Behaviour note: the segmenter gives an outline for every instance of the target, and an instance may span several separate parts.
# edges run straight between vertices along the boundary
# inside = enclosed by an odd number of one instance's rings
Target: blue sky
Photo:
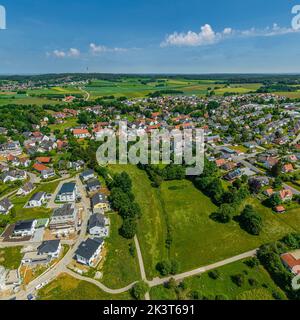
[[[294,5],[300,4],[300,0],[209,0],[80,0],[0,0],[0,5],[6,6],[7,30],[0,30],[0,73],[86,72],[87,68],[91,72],[138,73],[228,73],[248,72],[271,73],[300,73],[300,32],[295,32],[291,26],[292,15],[291,10]]]

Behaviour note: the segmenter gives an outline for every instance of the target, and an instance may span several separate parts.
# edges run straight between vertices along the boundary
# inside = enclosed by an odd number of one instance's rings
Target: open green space
[[[119,229],[122,225],[122,221],[120,216],[116,214],[111,214],[110,217],[111,224],[110,235],[106,240],[106,246],[107,254],[101,271],[103,274],[103,279],[101,279],[101,282],[108,287],[113,289],[117,289],[125,287],[134,282],[140,280],[140,273],[139,268],[134,241],[125,239],[119,235]],[[130,250],[131,244],[135,250],[132,256]]]
[[[140,204],[143,214],[138,227],[138,236],[140,243],[147,275],[150,279],[158,275],[155,269],[157,263],[168,258],[178,261],[181,272],[207,265],[257,248],[264,243],[276,240],[287,234],[295,231],[294,224],[298,222],[292,214],[289,221],[284,221],[281,216],[274,214],[271,209],[265,207],[256,199],[251,197],[244,203],[253,205],[255,209],[263,218],[264,227],[260,236],[253,236],[242,230],[237,222],[233,221],[227,224],[223,224],[213,221],[209,216],[217,209],[214,204],[188,181],[178,181],[164,182],[159,189],[154,189],[151,185],[146,173],[131,165],[123,166],[112,166],[112,170],[116,172],[125,171],[130,175],[133,181],[133,191],[136,197],[136,201]],[[168,226],[171,231],[172,244],[170,250],[166,248],[165,243],[168,233]]]
[[[0,265],[6,268],[7,269],[12,270],[16,269],[20,266],[22,258],[22,256],[21,251],[22,247],[10,247],[6,248],[0,249]]]
[[[45,218],[49,218],[52,210],[44,207],[34,208],[23,208],[32,196],[34,194],[41,191],[52,194],[56,189],[59,183],[58,180],[54,182],[39,185],[35,190],[28,195],[24,197],[20,197],[14,196],[11,200],[15,207],[11,211],[15,213],[15,216],[10,215],[10,222],[15,222],[20,220],[37,219]]]
[[[216,296],[221,296],[225,299],[234,300],[274,300],[274,293],[282,299],[286,299],[285,294],[275,284],[267,272],[262,266],[258,266],[251,268],[246,265],[245,261],[239,261],[216,269],[218,275],[218,279],[214,279],[209,276],[209,272],[200,275],[185,279],[184,282],[186,289],[179,291],[179,294],[175,292],[174,288],[169,289],[164,286],[153,287],[150,292],[151,299],[156,300],[170,300],[190,298],[191,292],[197,292],[199,296],[214,300]],[[233,282],[231,277],[239,274],[243,274],[243,283],[239,286]]]
[[[83,281],[78,280],[66,274],[61,274],[58,278],[43,288],[38,292],[38,299],[41,300],[99,300],[130,300],[131,298],[130,293],[125,293],[117,295],[111,295],[104,292],[99,289],[96,285]]]

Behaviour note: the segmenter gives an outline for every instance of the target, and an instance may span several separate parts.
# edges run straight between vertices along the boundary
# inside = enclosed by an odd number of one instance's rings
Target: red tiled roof
[[[50,169],[46,166],[42,164],[37,163],[36,162],[33,166],[34,169],[40,172],[44,170],[47,170]]]
[[[89,131],[86,129],[74,129],[73,132],[74,135],[87,134],[89,134]]]
[[[39,157],[35,159],[40,163],[50,163],[51,161],[51,157]]]

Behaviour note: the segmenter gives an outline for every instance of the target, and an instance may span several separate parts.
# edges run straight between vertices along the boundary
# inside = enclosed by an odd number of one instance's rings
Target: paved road
[[[82,241],[86,239],[87,227],[89,215],[89,207],[90,203],[89,199],[86,194],[84,188],[81,181],[77,175],[76,179],[77,185],[82,195],[82,199],[81,204],[83,208],[83,212],[82,223],[80,233],[76,241],[73,246],[61,260],[56,264],[49,269],[43,274],[37,278],[27,285],[26,289],[21,291],[14,295],[18,300],[25,300],[29,294],[35,294],[37,286],[43,283],[49,283],[62,273],[67,272],[66,266],[71,263],[74,256],[75,252]]]
[[[196,269],[180,274],[176,275],[172,277],[160,278],[156,278],[151,281],[148,281],[149,286],[152,287],[156,286],[161,285],[167,282],[172,278],[173,278],[178,281],[193,276],[209,271],[234,262],[241,260],[246,258],[253,257],[256,255],[258,249],[256,249],[245,253],[229,258],[213,264]]]

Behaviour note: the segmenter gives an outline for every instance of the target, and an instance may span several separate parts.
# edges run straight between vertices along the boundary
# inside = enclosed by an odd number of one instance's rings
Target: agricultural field
[[[219,268],[213,271],[217,275],[217,279],[213,279],[208,272],[184,280],[184,289],[175,291],[174,288],[167,288],[163,286],[153,287],[150,292],[151,299],[156,300],[171,300],[192,298],[191,297],[192,292],[197,293],[200,299],[210,299],[215,300],[219,295],[219,299],[240,300],[275,300],[274,295],[282,299],[286,299],[285,294],[275,284],[267,272],[261,265],[251,268],[245,264],[246,260],[240,261]],[[243,280],[240,286],[233,282],[232,276],[242,275]]]
[[[130,293],[125,293],[117,295],[111,295],[106,293],[102,291],[96,286],[85,281],[81,281],[74,278],[66,274],[62,274],[52,282],[38,292],[38,300],[77,300],[75,301],[83,300],[130,300],[131,298]]]
[[[192,95],[203,96],[207,94],[209,90],[214,90],[217,95],[222,95],[226,92],[237,93],[248,93],[256,90],[261,87],[261,84],[243,84],[236,86],[224,87],[224,85],[217,84],[211,80],[200,80],[172,79],[157,79],[156,81],[152,79],[125,78],[118,81],[107,81],[101,80],[93,81],[84,88],[91,94],[91,99],[95,99],[104,96],[110,96],[112,95],[116,97],[125,96],[130,98],[139,97],[143,97],[151,93],[158,91],[173,90],[178,91],[176,94]],[[168,95],[172,94],[171,91]]]
[[[251,204],[262,217],[264,222],[264,227],[260,236],[253,236],[241,229],[237,222],[233,221],[227,224],[221,224],[212,220],[210,216],[217,208],[208,198],[195,188],[191,182],[185,180],[179,181],[164,182],[159,189],[152,188],[146,173],[133,166],[112,166],[114,172],[127,171],[133,181],[133,191],[142,210],[142,216],[138,228],[138,234],[148,278],[157,277],[156,264],[165,259],[175,259],[179,264],[179,273],[206,265],[258,248],[261,244],[276,240],[289,233],[297,231],[292,223],[297,221],[296,215],[290,215],[290,221],[286,221],[280,216],[273,213],[271,209],[264,207],[256,198],[249,198],[244,205]],[[165,242],[169,231],[173,242],[169,251],[166,247]]]

